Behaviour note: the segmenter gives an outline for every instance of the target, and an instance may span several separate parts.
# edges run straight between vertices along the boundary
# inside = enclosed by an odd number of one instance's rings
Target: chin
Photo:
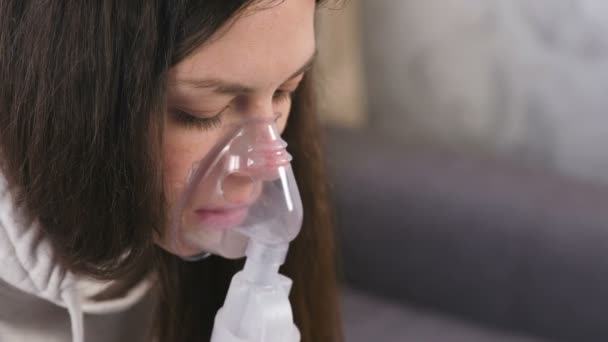
[[[204,253],[208,253],[228,259],[238,259],[244,257],[247,245],[249,239],[245,236],[233,230],[226,230],[218,231],[216,230],[206,229],[203,231],[199,231],[195,234],[188,234],[191,236],[182,236],[183,241],[180,245],[185,248],[176,248],[175,254],[182,257],[187,257]]]

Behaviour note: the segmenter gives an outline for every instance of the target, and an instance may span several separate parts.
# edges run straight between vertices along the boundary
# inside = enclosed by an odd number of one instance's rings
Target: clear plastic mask
[[[184,189],[172,211],[170,241],[176,249],[186,248],[229,258],[238,258],[244,256],[248,240],[253,237],[259,242],[270,245],[287,243],[294,239],[299,232],[302,221],[302,204],[290,163],[291,155],[286,151],[287,144],[281,137],[276,124],[277,115],[273,118],[253,119],[235,125],[229,129],[227,134],[198,162],[193,165]]]

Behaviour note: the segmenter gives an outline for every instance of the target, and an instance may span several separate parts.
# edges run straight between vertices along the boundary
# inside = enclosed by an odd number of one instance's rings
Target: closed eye
[[[187,112],[180,110],[171,110],[171,115],[175,122],[182,126],[186,128],[194,128],[204,130],[210,130],[221,126],[222,122],[222,116],[223,110],[219,113],[213,116],[214,117],[203,118]]]
[[[276,103],[280,104],[284,102],[293,100],[294,95],[295,91],[278,90],[274,93],[273,97],[273,101]]]

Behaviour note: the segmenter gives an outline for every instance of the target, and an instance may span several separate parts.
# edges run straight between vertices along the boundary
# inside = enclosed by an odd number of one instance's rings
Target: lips
[[[203,208],[195,210],[196,216],[200,224],[206,228],[219,229],[221,230],[233,228],[241,224],[247,217],[249,210],[249,206],[239,206],[241,207],[223,208],[217,208],[209,209]]]

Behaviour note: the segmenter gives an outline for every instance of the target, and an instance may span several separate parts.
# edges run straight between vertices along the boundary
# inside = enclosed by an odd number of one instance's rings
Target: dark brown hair
[[[223,302],[230,278],[243,263],[214,257],[198,262],[186,263],[156,247],[152,240],[167,220],[162,187],[162,152],[165,82],[168,70],[189,54],[221,27],[258,0],[110,0],[52,1],[0,0],[0,166],[20,204],[40,221],[43,235],[51,241],[58,261],[74,272],[103,279],[117,279],[154,271],[159,277],[156,334],[160,341],[202,341],[209,338],[215,312]],[[341,341],[333,244],[327,193],[318,139],[319,127],[315,119],[310,75],[307,75],[296,95],[285,135],[295,160],[293,164],[304,202],[305,216],[302,232],[293,243],[283,271],[294,280],[292,299],[294,314],[304,342]]]

